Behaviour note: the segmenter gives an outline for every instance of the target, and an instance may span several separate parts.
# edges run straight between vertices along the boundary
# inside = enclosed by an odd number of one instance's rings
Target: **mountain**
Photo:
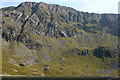
[[[118,15],[116,14],[100,14],[84,12],[78,11],[72,8],[58,5],[54,4],[47,4],[42,2],[38,3],[34,2],[24,2],[22,3],[16,7],[11,6],[13,7],[2,8],[0,11],[2,11],[2,19],[1,21],[2,25],[1,29],[2,29],[1,35],[2,33],[2,42],[3,64],[2,62],[3,68],[3,74],[18,75],[22,75],[47,76],[99,76],[103,76],[107,75],[112,76],[117,76],[117,64],[118,41]],[[76,68],[72,70],[71,69],[72,67]]]

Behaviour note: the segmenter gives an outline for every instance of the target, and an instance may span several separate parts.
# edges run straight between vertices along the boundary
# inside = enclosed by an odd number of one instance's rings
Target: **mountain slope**
[[[8,74],[15,75],[17,74],[41,76],[83,76],[102,76],[106,75],[113,76],[117,76],[117,63],[118,37],[117,14],[100,14],[90,13],[78,11],[72,8],[67,7],[53,4],[47,4],[42,2],[38,3],[34,2],[24,2],[22,3],[16,7],[10,7],[1,9],[3,14],[2,17],[1,24],[2,22],[2,28],[3,52],[2,50],[3,56],[3,74],[7,73]],[[7,72],[9,69],[6,65],[10,65],[10,70],[11,71]],[[46,70],[49,65],[50,69]],[[75,69],[71,70],[72,67],[75,67]],[[110,55],[105,55],[108,53]],[[26,71],[21,71],[23,69]],[[104,70],[102,71],[100,73],[100,70]],[[100,55],[101,53],[102,51],[102,55]]]

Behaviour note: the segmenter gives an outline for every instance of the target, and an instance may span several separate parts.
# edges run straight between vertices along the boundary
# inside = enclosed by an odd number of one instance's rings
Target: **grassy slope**
[[[45,53],[40,52],[36,55],[40,56],[36,59],[41,63],[39,64],[35,64],[31,66],[28,65],[24,66],[19,66],[20,61],[19,57],[15,57],[12,55],[18,54],[13,51],[18,48],[15,48],[14,50],[14,46],[20,47],[23,49],[20,50],[24,52],[22,53],[25,54],[24,51],[24,49],[28,51],[30,50],[26,47],[26,49],[22,43],[18,43],[14,42],[10,44],[9,44],[5,41],[3,41],[7,43],[7,44],[3,46],[3,57],[2,61],[3,71],[2,73],[4,74],[17,75],[27,75],[32,76],[30,75],[41,76],[67,76],[71,77],[86,76],[102,76],[106,74],[105,72],[98,72],[102,70],[102,69],[106,69],[107,67],[111,67],[114,63],[115,62],[117,62],[117,58],[115,59],[113,58],[109,59],[107,58],[106,60],[102,61],[102,59],[99,59],[92,55],[92,53],[88,56],[79,56],[75,54],[71,54],[71,49],[77,47],[77,46],[72,45],[76,42],[72,41],[74,42],[70,44],[67,43],[65,44],[69,46],[69,48],[62,47],[56,43],[55,42],[53,39],[48,39],[50,37],[42,37],[38,40],[41,40],[43,42],[42,40],[47,41],[53,43],[55,48],[57,49],[55,55],[54,53],[54,49],[49,51],[49,57],[51,57],[51,60],[48,62],[44,60],[44,56],[43,55],[47,53]],[[10,58],[14,58],[13,59],[18,62],[14,64],[11,64],[9,61]],[[110,74],[108,75],[110,76],[114,76],[118,75],[117,73],[117,69]],[[49,65],[50,69],[48,70],[43,70],[45,64]],[[60,63],[59,57],[61,57],[63,61],[63,64]],[[25,56],[24,58],[28,59],[31,56]],[[110,63],[113,62],[111,65],[107,65],[105,64]],[[8,51],[10,48],[11,50],[11,52],[9,54]],[[45,52],[47,51],[46,46],[45,48]],[[63,69],[64,70],[60,70],[61,66]],[[47,39],[43,39],[42,39],[43,38],[45,38]],[[66,38],[65,41],[67,41]],[[35,52],[31,53],[34,54],[34,53]],[[109,72],[111,70],[110,68]],[[6,49],[5,47],[6,45]],[[22,48],[23,46],[24,48]],[[37,39],[37,36],[36,37]],[[69,41],[69,38],[68,39]]]

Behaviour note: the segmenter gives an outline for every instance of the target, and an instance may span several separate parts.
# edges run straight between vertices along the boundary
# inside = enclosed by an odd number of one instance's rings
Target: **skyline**
[[[100,13],[101,14],[106,13],[110,13],[117,14],[118,12],[118,2],[120,1],[116,0],[108,0],[110,1],[107,0],[103,2],[104,1],[92,0],[83,0],[85,1],[80,0],[76,0],[72,1],[74,0],[68,1],[70,0],[65,1],[51,0],[52,1],[46,0],[47,1],[39,0],[41,1],[36,0],[32,1],[34,0],[29,0],[31,2],[44,2],[48,4],[57,4],[63,6],[71,7],[79,11],[87,12],[92,13]],[[28,0],[19,0],[15,1],[16,0],[11,0],[7,1],[9,0],[4,0],[3,2],[3,0],[0,2],[1,4],[0,8],[8,7],[11,6],[15,6],[15,7],[19,5],[20,3],[24,2],[28,2]]]

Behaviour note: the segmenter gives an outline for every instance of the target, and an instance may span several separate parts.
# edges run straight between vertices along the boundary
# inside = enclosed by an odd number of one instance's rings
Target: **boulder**
[[[49,70],[51,68],[48,67],[46,67],[42,70]]]
[[[60,70],[63,70],[63,67],[60,67]]]
[[[26,64],[25,63],[21,63],[18,65],[22,66],[26,66]]]

